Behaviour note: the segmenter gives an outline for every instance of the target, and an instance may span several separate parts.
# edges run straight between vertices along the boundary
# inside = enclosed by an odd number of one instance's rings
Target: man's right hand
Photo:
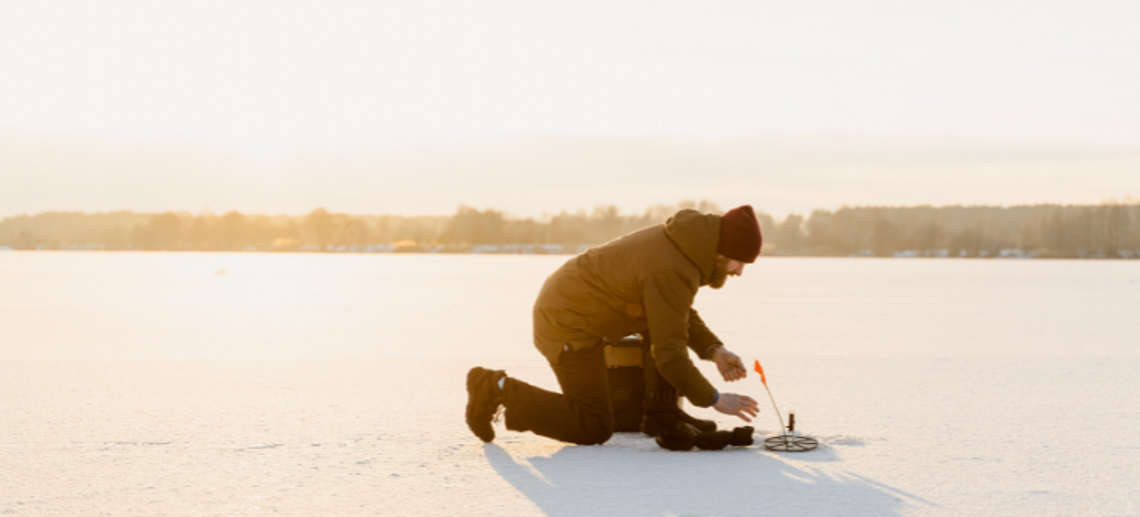
[[[716,349],[712,358],[725,381],[731,382],[745,378],[747,373],[739,356],[729,351],[722,346],[718,346]]]
[[[747,422],[751,422],[751,417],[755,417],[759,412],[758,404],[755,400],[747,396],[739,395],[731,393],[721,393],[717,402],[713,408],[722,413],[727,415],[736,416]]]

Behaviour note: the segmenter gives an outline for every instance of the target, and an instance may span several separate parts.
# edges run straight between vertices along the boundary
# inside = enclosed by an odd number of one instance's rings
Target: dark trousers
[[[504,385],[504,400],[506,428],[516,431],[528,431],[561,441],[584,445],[601,444],[608,440],[614,432],[614,419],[603,346],[598,345],[575,351],[571,349],[562,351],[558,364],[550,364],[562,388],[562,393],[556,393],[539,388],[513,378],[508,378]]]

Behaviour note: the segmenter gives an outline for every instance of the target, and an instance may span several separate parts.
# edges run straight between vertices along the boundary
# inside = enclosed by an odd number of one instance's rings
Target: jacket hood
[[[665,234],[684,256],[700,270],[702,286],[707,284],[712,275],[716,264],[721,222],[720,216],[713,214],[707,214],[691,209],[683,209],[670,218],[664,225]]]

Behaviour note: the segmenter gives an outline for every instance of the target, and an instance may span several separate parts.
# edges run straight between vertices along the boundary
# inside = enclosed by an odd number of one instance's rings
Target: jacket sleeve
[[[687,345],[699,358],[708,359],[707,354],[712,347],[719,345],[723,345],[723,343],[707,326],[699,316],[696,310],[689,308],[688,331],[689,335]]]
[[[674,271],[657,273],[648,277],[643,284],[643,294],[647,315],[649,331],[652,336],[653,354],[659,373],[695,406],[708,407],[716,401],[717,393],[711,384],[699,371],[691,361],[686,347],[690,339],[690,323],[691,307],[698,285],[684,275]]]

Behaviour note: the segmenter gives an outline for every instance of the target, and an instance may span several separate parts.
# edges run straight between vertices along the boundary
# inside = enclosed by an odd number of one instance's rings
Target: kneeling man
[[[544,390],[495,370],[476,367],[468,372],[466,421],[473,433],[487,443],[494,439],[493,421],[502,406],[508,430],[525,431],[575,444],[602,444],[614,433],[614,417],[607,376],[603,342],[641,333],[645,339],[646,408],[641,431],[654,436],[681,420],[706,430],[716,424],[686,415],[678,405],[677,392],[698,407],[709,407],[749,422],[760,410],[751,397],[717,391],[690,360],[688,349],[701,358],[715,362],[725,382],[746,378],[746,371],[739,357],[725,348],[692,308],[697,289],[706,285],[718,290],[730,275],[737,276],[759,256],[763,237],[752,207],[745,205],[718,215],[683,209],[664,223],[644,228],[573,257],[546,279],[534,306],[534,344],[550,363],[563,393]]]

